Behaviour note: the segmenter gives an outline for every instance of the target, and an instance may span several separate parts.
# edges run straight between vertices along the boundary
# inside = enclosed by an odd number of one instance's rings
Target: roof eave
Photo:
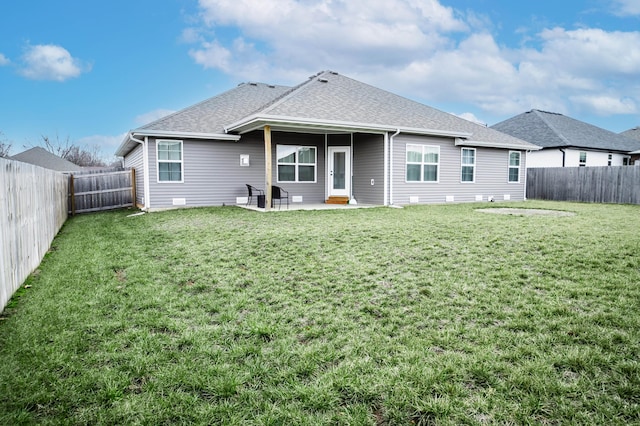
[[[217,140],[237,142],[242,136],[223,133],[186,132],[174,131],[149,130],[144,129],[129,131],[118,148],[115,155],[122,157],[129,153],[137,144],[136,142],[132,140],[132,137],[141,137],[172,138],[194,139],[211,140]]]
[[[523,144],[504,142],[490,142],[484,141],[470,140],[456,139],[455,144],[457,146],[465,146],[482,147],[497,148],[519,150],[536,151],[542,149],[542,147],[535,145],[527,143]]]
[[[173,131],[153,130],[141,129],[129,132],[133,136],[169,137],[174,138],[197,139],[217,140],[238,141],[241,136],[225,133],[217,133],[195,132]]]
[[[399,130],[403,133],[418,134],[449,137],[456,138],[467,138],[472,136],[472,133],[432,129],[403,127],[399,126],[352,122],[317,119],[279,116],[264,115],[254,115],[225,127],[225,132],[236,132],[241,134],[260,129],[267,125],[273,126],[274,128],[308,130],[348,131],[350,132],[359,131],[373,133],[377,133],[394,132]]]

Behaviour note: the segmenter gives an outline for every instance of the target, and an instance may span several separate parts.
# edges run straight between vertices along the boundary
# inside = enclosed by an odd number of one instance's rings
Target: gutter
[[[394,183],[393,174],[393,165],[394,157],[393,159],[394,142],[394,138],[401,132],[399,127],[389,138],[389,172],[390,176],[389,191],[389,205],[392,206],[393,204],[393,181]]]
[[[559,151],[562,152],[562,167],[565,167],[565,162],[566,152],[563,148],[559,148]]]
[[[143,130],[137,130],[131,134],[142,136],[151,136],[159,138],[166,137],[190,139],[207,139],[216,140],[239,141],[241,137],[238,135],[215,133],[189,132],[169,131]]]

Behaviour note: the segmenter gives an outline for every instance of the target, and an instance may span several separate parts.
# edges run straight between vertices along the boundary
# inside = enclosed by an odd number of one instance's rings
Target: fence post
[[[69,187],[70,185],[71,208],[71,212],[72,216],[75,216],[75,198],[74,179],[74,175],[70,173]]]
[[[136,201],[136,183],[135,168],[131,168],[131,184],[132,202],[132,206],[135,210],[137,204]]]

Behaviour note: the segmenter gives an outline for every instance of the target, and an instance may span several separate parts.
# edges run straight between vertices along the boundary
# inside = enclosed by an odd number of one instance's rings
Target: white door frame
[[[328,196],[345,196],[351,198],[351,148],[348,146],[328,146],[327,164],[327,190]],[[334,155],[337,152],[345,152],[345,189],[333,189]]]

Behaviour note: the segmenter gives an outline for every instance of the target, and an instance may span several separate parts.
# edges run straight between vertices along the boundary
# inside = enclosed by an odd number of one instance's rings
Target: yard
[[[497,204],[467,204],[333,211],[309,211],[263,214],[230,207],[179,210],[128,217],[130,210],[70,218],[53,243],[52,250],[0,316],[0,424],[242,424],[269,425],[588,424],[640,424],[640,206],[539,202]],[[574,216],[484,214],[476,208],[507,206],[570,211]]]

